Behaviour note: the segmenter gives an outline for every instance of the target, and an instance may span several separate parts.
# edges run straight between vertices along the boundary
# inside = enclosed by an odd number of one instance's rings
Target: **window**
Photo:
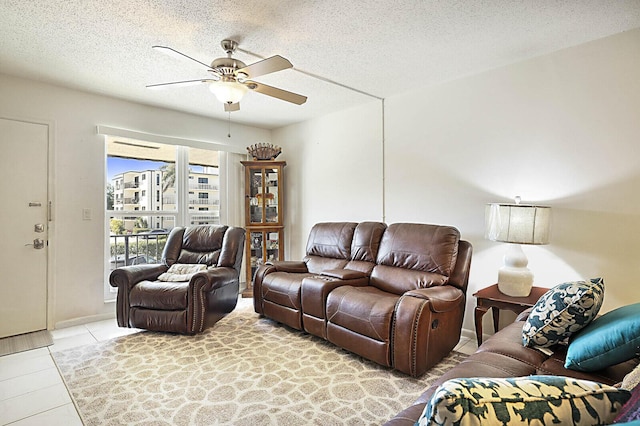
[[[105,275],[115,268],[126,264],[155,263],[159,261],[166,238],[173,227],[194,224],[221,223],[221,208],[224,208],[225,224],[241,226],[242,209],[241,182],[243,171],[240,161],[247,157],[244,149],[211,143],[212,149],[206,149],[175,145],[163,138],[119,129],[98,126],[98,133],[105,136],[107,164],[105,234]],[[113,299],[112,289],[105,280],[105,299]],[[221,192],[221,167],[224,171],[224,187]],[[193,140],[194,145],[202,146],[202,142]],[[191,143],[191,141],[181,139],[175,141]],[[217,151],[222,148],[231,151]]]
[[[210,182],[210,178],[218,177],[218,152],[150,142],[107,137],[107,200],[111,195],[112,203],[108,204],[107,217],[109,232],[109,249],[106,254],[109,271],[126,264],[153,263],[159,261],[166,238],[170,230],[177,225],[220,223],[219,206],[219,192],[206,189],[194,200],[190,182],[201,181]],[[211,202],[215,198],[218,209],[192,219],[190,211],[194,210],[200,197]],[[155,191],[155,197],[147,198],[147,189]],[[155,184],[148,184],[149,179]]]

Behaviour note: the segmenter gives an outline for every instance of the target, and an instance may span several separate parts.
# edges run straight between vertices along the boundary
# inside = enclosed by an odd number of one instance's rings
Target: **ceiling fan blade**
[[[174,49],[169,47],[155,45],[151,47],[158,51],[175,58],[182,59],[186,58],[199,64],[203,67],[208,71],[213,70],[209,65],[191,57]]]
[[[281,89],[270,86],[260,83],[252,81],[248,81],[244,83],[248,88],[256,92],[270,96],[289,102],[299,105],[304,104],[308,97],[301,95]]]
[[[179,81],[165,83],[153,84],[145,86],[150,89],[163,89],[169,87],[167,86],[182,87],[197,85],[203,83],[213,82],[217,80],[211,79],[199,79],[195,80]]]
[[[224,108],[225,112],[232,112],[240,110],[240,106],[239,102],[235,102],[237,103],[226,103],[224,104]]]
[[[276,55],[271,57],[249,65],[241,69],[237,70],[236,75],[243,73],[247,75],[247,78],[253,78],[293,67],[290,61],[278,55]]]

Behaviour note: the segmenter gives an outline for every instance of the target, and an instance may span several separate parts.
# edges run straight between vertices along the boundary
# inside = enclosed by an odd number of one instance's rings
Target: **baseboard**
[[[56,323],[54,329],[59,329],[71,327],[104,320],[115,319],[115,313],[106,313],[104,314],[100,314],[83,317],[76,318],[68,320],[61,321]]]
[[[461,337],[475,340],[476,338],[476,334],[474,330],[464,329],[464,327],[461,331]]]

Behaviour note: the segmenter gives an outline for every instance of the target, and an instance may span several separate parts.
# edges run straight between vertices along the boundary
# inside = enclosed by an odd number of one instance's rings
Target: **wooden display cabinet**
[[[283,169],[287,163],[283,161],[242,161],[245,171],[245,224],[247,239],[245,246],[246,254],[246,290],[242,292],[243,297],[252,297],[253,290],[252,285],[253,277],[259,266],[269,261],[284,259],[283,241],[284,233],[282,204],[283,200]]]

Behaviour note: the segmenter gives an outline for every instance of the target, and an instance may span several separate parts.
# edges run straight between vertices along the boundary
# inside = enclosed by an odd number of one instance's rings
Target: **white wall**
[[[603,276],[607,287],[603,312],[627,303],[640,302],[640,286],[636,282],[640,272],[640,142],[640,29],[469,77],[388,98],[385,102],[385,210],[387,223],[410,221],[455,225],[474,246],[474,251],[464,328],[473,330],[474,291],[495,282],[506,246],[483,239],[484,211],[485,203],[510,201],[519,194],[525,202],[537,202],[552,206],[553,226],[550,246],[524,246],[538,286],[549,287],[567,280]],[[298,258],[303,252],[309,228],[315,221],[379,219],[383,200],[379,185],[382,171],[380,153],[380,115],[374,105],[338,113],[314,121],[274,131],[274,143],[281,144],[294,174],[287,176],[288,191],[287,222],[291,249],[286,258]],[[484,320],[485,331],[491,330],[489,314]]]
[[[0,117],[52,122],[54,129],[53,146],[54,200],[52,232],[50,236],[50,247],[54,256],[53,273],[54,306],[50,316],[53,322],[50,326],[77,319],[116,314],[113,303],[104,304],[104,247],[105,223],[103,219],[105,206],[105,151],[103,137],[96,134],[96,124],[161,135],[232,145],[243,148],[258,141],[262,142],[271,140],[271,131],[235,124],[231,138],[227,138],[227,123],[208,118],[147,106],[17,78],[0,75]],[[82,221],[82,208],[90,208],[93,213],[93,221]]]
[[[279,158],[288,161],[284,171],[285,181],[284,219],[285,223],[285,258],[290,259],[300,259],[305,252],[306,239],[313,224],[322,221],[381,221],[383,216],[382,189],[382,127],[381,122],[382,108],[381,101],[374,101],[364,105],[277,130],[277,144],[283,146],[283,154]]]

